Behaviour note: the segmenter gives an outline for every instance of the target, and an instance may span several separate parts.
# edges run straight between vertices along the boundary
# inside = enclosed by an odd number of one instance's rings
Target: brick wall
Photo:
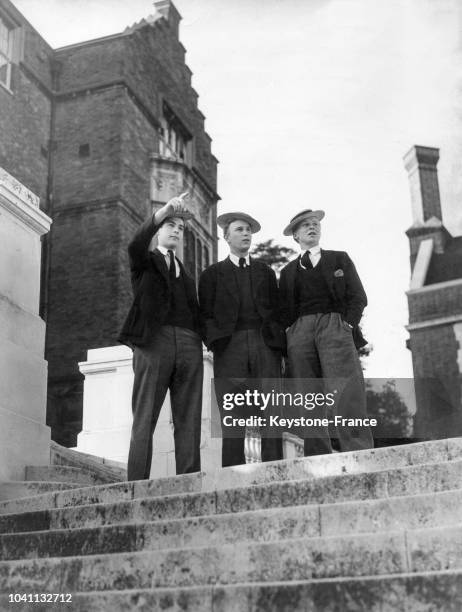
[[[81,426],[82,397],[83,383],[78,367],[78,361],[86,361],[86,350],[93,348],[99,348],[117,344],[116,338],[132,300],[126,247],[138,224],[137,220],[121,202],[114,201],[77,207],[69,211],[59,211],[55,216],[49,289],[50,306],[47,330],[47,357],[49,364],[49,423],[54,426],[54,439],[73,446]]]
[[[418,409],[414,421],[414,435],[419,438],[430,439],[449,437],[462,434],[462,418],[461,375],[458,362],[459,343],[455,335],[453,323],[410,330],[410,347],[412,354],[417,404]],[[409,320],[411,324],[460,314],[462,302],[462,284],[439,288],[437,287],[408,295],[409,311]]]
[[[461,384],[461,375],[458,367],[457,354],[459,347],[452,325],[441,325],[433,327],[410,331],[410,347],[412,351],[414,375],[418,410],[414,420],[414,430],[416,437],[435,439],[462,435]]]
[[[47,152],[50,124],[51,102],[25,74],[21,69],[15,65],[13,75],[13,95],[0,86],[0,165],[27,187],[41,198],[41,207],[45,205],[48,163]]]
[[[127,81],[153,113],[159,117],[161,112],[160,103],[162,99],[166,99],[174,111],[194,136],[194,164],[212,188],[216,190],[216,161],[211,153],[210,139],[204,131],[204,117],[197,107],[197,95],[191,86],[191,72],[184,63],[184,49],[180,42],[172,36],[172,32],[168,25],[161,21],[153,27],[147,25],[127,38],[127,47],[124,68]]]
[[[158,134],[157,128],[145,115],[125,91],[121,101],[122,111],[121,133],[122,143],[120,163],[121,163],[121,195],[128,204],[141,218],[145,219],[151,210],[150,201],[150,154],[157,149]]]
[[[161,105],[164,98],[171,105],[174,111],[194,136],[194,164],[212,188],[216,190],[216,161],[211,152],[211,139],[204,131],[204,117],[197,106],[197,94],[191,85],[191,71],[184,63],[185,51],[183,46],[173,34],[171,29],[162,19],[154,25],[147,25],[129,34],[57,51],[57,57],[62,64],[59,80],[59,91],[62,93],[99,86],[113,82],[125,82],[142,105],[153,118],[160,119],[162,109]]]
[[[461,284],[442,288],[431,289],[421,292],[408,294],[409,314],[409,321],[411,324],[416,322],[459,314],[462,309],[462,282]]]
[[[120,100],[123,95],[123,88],[115,87],[109,89],[58,101],[56,107],[56,129],[55,133],[56,147],[54,181],[54,210],[57,211],[67,207],[95,200],[119,198],[121,191],[121,133],[122,105]],[[80,146],[89,146],[88,155],[79,153]]]
[[[0,165],[41,198],[43,207],[45,203],[48,165],[47,154],[48,142],[50,135],[51,99],[50,87],[51,83],[51,68],[52,50],[9,1],[4,1],[1,7],[22,31],[21,38],[23,42],[21,63],[12,65],[11,93],[0,85]]]

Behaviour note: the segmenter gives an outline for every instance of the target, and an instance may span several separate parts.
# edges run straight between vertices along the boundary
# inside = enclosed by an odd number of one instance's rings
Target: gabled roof
[[[160,13],[156,13],[140,20],[140,21],[133,24],[125,29],[123,33],[126,34],[130,34],[135,31],[147,25],[153,25],[157,20],[164,18]]]
[[[433,252],[425,279],[425,285],[427,285],[462,278],[462,235],[448,240],[445,246],[444,253],[440,254]]]

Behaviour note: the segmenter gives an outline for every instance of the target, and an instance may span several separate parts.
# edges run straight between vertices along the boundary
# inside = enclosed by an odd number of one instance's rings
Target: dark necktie
[[[176,277],[176,269],[174,256],[173,251],[169,249],[168,252],[170,260],[169,271],[169,280],[171,283],[175,281]]]
[[[240,259],[239,257],[239,267],[241,268],[245,268],[246,266],[246,262],[245,258],[241,257]]]
[[[312,263],[309,256],[309,250],[307,250],[304,254],[301,259],[301,263],[304,267],[308,269],[312,269],[313,267]]]

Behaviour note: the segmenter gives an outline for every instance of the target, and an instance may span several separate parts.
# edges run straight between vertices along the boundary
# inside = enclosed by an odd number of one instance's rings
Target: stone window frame
[[[210,252],[211,246],[206,238],[197,229],[187,225],[185,229],[183,240],[183,263],[194,279],[197,284],[202,271],[210,265]]]
[[[13,65],[18,64],[22,57],[23,45],[23,28],[4,12],[0,11],[0,67],[6,66],[6,79],[0,78],[0,86],[7,90],[9,93],[13,93],[12,83],[13,81]]]
[[[192,155],[193,151],[192,142],[193,138],[190,132],[164,99],[161,103],[162,111],[162,115],[160,119],[159,138],[159,154],[163,157],[174,159],[183,163],[188,167],[192,167]]]

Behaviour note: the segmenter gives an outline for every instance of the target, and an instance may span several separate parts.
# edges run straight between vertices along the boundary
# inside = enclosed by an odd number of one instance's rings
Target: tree
[[[366,365],[365,361],[370,355],[373,350],[373,348],[372,344],[368,343],[367,345],[358,349],[358,354],[360,361],[361,367],[363,371],[366,369]],[[362,328],[360,324],[360,328],[362,332]]]
[[[278,277],[281,270],[297,253],[293,249],[275,243],[273,239],[269,239],[255,244],[250,251],[251,256],[262,261],[271,267],[272,267]]]
[[[391,380],[387,380],[383,385],[381,391],[374,390],[370,382],[366,382],[367,411],[369,417],[377,419],[377,426],[372,429],[374,438],[384,442],[389,441],[388,443],[400,443],[400,441],[407,440],[411,433],[412,427],[412,417],[407,406],[396,389],[395,381]]]

